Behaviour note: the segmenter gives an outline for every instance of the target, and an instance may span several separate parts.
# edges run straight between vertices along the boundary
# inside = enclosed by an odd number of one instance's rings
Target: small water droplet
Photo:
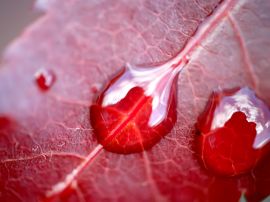
[[[55,81],[55,77],[54,73],[50,70],[45,69],[41,69],[37,71],[35,75],[35,79],[36,83],[41,90],[46,91],[51,88],[51,87]]]
[[[91,87],[91,92],[94,94],[98,93],[101,88],[101,85],[99,84],[93,84]]]
[[[258,162],[267,154],[270,152],[270,126],[270,114],[269,107],[261,100],[257,97],[253,91],[246,87],[234,89],[219,91],[213,93],[205,110],[198,119],[197,127],[200,131],[199,142],[199,151],[200,151],[203,163],[207,168],[219,174],[228,176],[242,174],[240,173],[248,172],[255,167]]]

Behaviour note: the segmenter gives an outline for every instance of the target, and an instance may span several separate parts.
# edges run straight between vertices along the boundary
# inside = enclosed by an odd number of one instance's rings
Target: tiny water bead
[[[97,83],[95,84],[93,84],[90,89],[92,91],[90,92],[94,94],[98,93],[101,87],[101,84]]]
[[[54,73],[50,70],[46,69],[41,69],[37,71],[35,75],[35,79],[36,83],[40,90],[41,89],[43,91],[47,91],[52,86],[55,81],[55,77]]]
[[[91,123],[99,142],[107,150],[112,152],[128,154],[129,153],[139,152],[150,148],[154,145],[171,130],[175,123],[176,119],[176,87],[177,77],[182,68],[181,63],[177,65],[173,64],[169,66],[165,65],[154,67],[140,67],[127,64],[125,68],[114,78],[109,82],[105,89],[100,95],[96,101],[91,107]]]
[[[270,113],[269,108],[263,101],[259,99],[251,89],[245,87],[228,90],[214,92],[210,98],[207,106],[205,110],[198,119],[197,127],[200,132],[198,147],[204,167],[218,174],[226,176],[234,176],[251,171],[270,151]]]

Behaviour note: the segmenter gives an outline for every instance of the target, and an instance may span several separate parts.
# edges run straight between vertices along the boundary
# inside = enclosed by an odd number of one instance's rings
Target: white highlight
[[[256,123],[256,130],[257,134],[253,146],[256,149],[260,148],[270,141],[270,112],[267,106],[260,100],[256,96],[254,92],[249,89],[250,88],[245,87],[245,88],[240,89],[237,93],[232,96],[228,96],[223,98],[219,105],[216,109],[214,113],[214,118],[211,126],[211,130],[213,130],[224,126],[224,125],[231,117],[235,112],[240,111],[246,114],[247,118],[247,121]]]
[[[179,65],[177,68],[173,68],[167,64],[162,65],[158,67],[144,67],[132,66],[129,64],[127,64],[126,70],[123,74],[109,89],[105,94],[103,101],[102,106],[106,106],[110,105],[115,104],[125,97],[130,90],[135,87],[139,87],[143,88],[146,96],[150,96],[153,98],[152,105],[152,112],[150,117],[149,124],[151,127],[158,124],[166,117],[168,108],[168,102],[173,81],[175,77],[181,70],[183,66]]]

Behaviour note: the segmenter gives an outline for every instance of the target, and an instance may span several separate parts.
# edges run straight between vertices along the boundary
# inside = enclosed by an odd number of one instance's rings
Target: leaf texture
[[[254,89],[260,97],[270,104],[270,60],[269,56],[270,52],[270,3],[266,0],[253,1],[245,0],[221,2],[217,0],[122,0],[114,1],[104,0],[100,1],[68,0],[64,4],[56,0],[47,2],[39,1],[38,5],[44,10],[44,16],[28,28],[7,50],[2,60],[0,72],[0,201],[44,201],[48,200],[77,201],[228,201],[238,201],[243,194],[248,201],[259,201],[270,194],[269,159],[250,174],[234,178],[221,178],[208,173],[199,162],[194,146],[196,138],[194,125],[198,116],[202,111],[211,92],[217,88],[230,88],[238,86],[248,86]],[[97,95],[92,89],[100,89],[119,69],[126,62],[137,64],[152,64],[163,63],[179,53],[191,41],[192,37],[214,12],[224,3],[230,5],[220,20],[218,18],[214,28],[197,42],[196,50],[191,53],[189,62],[179,76],[178,85],[178,93],[177,122],[171,133],[150,150],[139,154],[121,155],[108,152],[99,147],[89,121],[89,107]],[[40,91],[34,83],[34,74],[41,68],[51,69],[56,75],[55,84],[46,92]]]

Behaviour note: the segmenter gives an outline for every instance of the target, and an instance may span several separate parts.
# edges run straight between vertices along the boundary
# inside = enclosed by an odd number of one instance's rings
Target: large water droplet
[[[41,69],[37,71],[35,75],[35,79],[36,83],[39,88],[40,89],[44,91],[46,91],[52,86],[55,81],[55,77],[54,73],[50,70],[45,69]]]
[[[91,123],[97,136],[99,142],[109,151],[120,153],[127,153],[138,152],[150,148],[171,130],[176,120],[176,84],[178,73],[182,69],[181,62],[177,62],[177,66],[175,63],[167,64],[155,67],[143,67],[133,66],[128,64],[116,77],[112,79],[91,108]]]
[[[246,87],[245,88],[220,91],[213,93],[203,114],[199,117],[197,125],[200,132],[199,144],[199,148],[204,165],[211,170],[222,175],[237,175],[251,170],[270,150],[270,146],[269,142],[270,138],[270,112],[268,106],[261,100],[257,97],[253,91]]]

